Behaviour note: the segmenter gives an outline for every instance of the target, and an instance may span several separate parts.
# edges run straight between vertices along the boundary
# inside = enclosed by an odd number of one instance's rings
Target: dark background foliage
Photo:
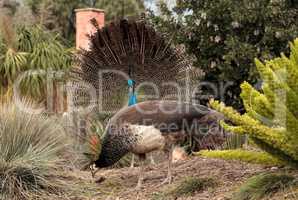
[[[50,30],[55,30],[59,32],[63,37],[68,39],[74,42],[75,30],[75,9],[80,8],[92,7],[101,9],[105,10],[105,18],[106,23],[123,16],[137,15],[144,11],[145,9],[143,0],[119,0],[115,1],[107,0],[62,0],[58,1],[46,0],[24,0],[26,4],[30,7],[34,15],[40,18],[42,24]]]
[[[258,58],[262,60],[267,60],[277,56],[282,52],[289,53],[288,42],[298,36],[298,1],[294,0],[274,0],[276,1],[265,0],[178,0],[175,8],[169,9],[166,4],[161,1],[159,5],[160,14],[151,13],[149,19],[155,24],[156,28],[173,38],[174,42],[185,45],[187,52],[196,58],[194,65],[204,70],[205,76],[202,81],[207,81],[214,84],[222,91],[220,83],[227,84],[230,80],[233,84],[223,94],[214,96],[214,91],[209,87],[202,87],[202,93],[197,97],[200,98],[202,94],[211,95],[210,97],[220,98],[228,105],[230,105],[243,112],[243,106],[239,97],[240,91],[239,85],[245,80],[253,84],[258,84],[258,76],[255,70],[254,58]],[[207,103],[206,97],[199,99],[201,103]]]

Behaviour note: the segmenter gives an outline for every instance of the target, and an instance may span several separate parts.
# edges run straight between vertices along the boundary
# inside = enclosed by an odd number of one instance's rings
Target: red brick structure
[[[91,8],[84,8],[82,9],[76,9],[76,36],[76,48],[79,49],[79,48],[88,49],[89,47],[89,41],[87,36],[85,35],[94,33],[96,30],[90,22],[91,19],[94,18],[96,19],[99,26],[99,27],[103,27],[105,22],[105,18],[104,11],[99,9]]]

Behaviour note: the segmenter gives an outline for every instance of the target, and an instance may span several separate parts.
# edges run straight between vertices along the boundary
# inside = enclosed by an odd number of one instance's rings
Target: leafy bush
[[[47,29],[57,31],[67,40],[74,41],[75,37],[75,9],[80,8],[90,8],[90,7],[102,9],[105,11],[105,20],[108,24],[113,20],[123,17],[123,15],[127,16],[136,15],[145,10],[143,0],[127,0],[123,3],[118,1],[109,1],[87,0],[62,0],[58,1],[46,0],[23,0],[27,4],[39,23],[45,26]]]
[[[266,196],[267,197],[269,197],[280,190],[284,189],[295,184],[294,183],[295,178],[293,176],[282,174],[264,173],[266,174],[261,174],[253,177],[246,181],[233,196],[232,200],[259,200]]]
[[[230,107],[226,107],[224,104],[217,101],[211,101],[212,107],[221,112],[231,121],[233,125],[229,125],[223,122],[222,123],[223,127],[228,131],[240,134],[248,134],[255,144],[272,155],[292,165],[297,166],[298,164],[298,134],[297,130],[298,122],[297,120],[298,114],[297,110],[298,106],[298,87],[297,83],[298,77],[298,38],[291,45],[291,54],[289,58],[284,55],[278,58],[262,63],[258,60],[256,60],[256,66],[263,80],[262,93],[253,88],[249,83],[245,82],[241,85],[242,90],[241,97],[243,100],[247,113],[242,115]]]
[[[242,103],[239,97],[240,91],[240,84],[245,80],[252,84],[257,83],[258,77],[255,70],[254,62],[254,58],[258,58],[263,61],[278,56],[280,52],[289,52],[287,42],[295,39],[298,35],[298,22],[296,17],[298,12],[297,2],[281,0],[276,1],[262,0],[187,0],[178,0],[176,5],[172,10],[167,7],[165,2],[160,4],[160,8],[161,12],[157,15],[151,15],[150,19],[156,26],[160,30],[172,38],[174,42],[185,45],[187,52],[196,58],[195,65],[203,70],[206,74],[203,80],[215,84],[220,88],[220,82],[226,83],[230,81],[234,84],[228,88],[221,100],[230,106],[242,111]],[[205,94],[215,95],[211,88],[205,86],[202,91]],[[202,103],[207,100],[201,99]],[[214,96],[215,99],[220,97]],[[199,98],[203,97],[198,95]]]
[[[39,115],[34,115],[22,112],[12,105],[4,105],[0,107],[0,194],[7,199],[37,199],[41,196],[61,193],[64,187],[59,182],[58,177],[60,160],[57,153],[61,153],[65,146],[64,133],[58,123]]]

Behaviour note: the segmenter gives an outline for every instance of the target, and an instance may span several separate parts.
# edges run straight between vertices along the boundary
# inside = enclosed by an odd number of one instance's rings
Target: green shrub
[[[293,185],[294,183],[295,178],[291,176],[283,174],[279,174],[267,173],[259,175],[258,175],[251,178],[239,188],[239,190],[233,195],[232,200],[259,200],[266,196],[267,197],[269,197],[275,193],[281,190]]]
[[[271,1],[267,0],[177,0],[174,9],[167,8],[166,1],[160,1],[160,12],[151,14],[150,20],[156,25],[157,29],[168,35],[168,37],[173,38],[173,42],[184,45],[188,53],[194,55],[195,59],[194,65],[202,69],[205,73],[203,80],[215,84],[220,88],[220,84],[231,81],[233,85],[229,86],[223,96],[213,98],[223,98],[225,104],[243,112],[243,105],[239,95],[241,91],[239,86],[244,80],[254,85],[259,79],[256,72],[254,62],[254,58],[258,58],[264,61],[280,55],[280,52],[289,52],[287,42],[292,40],[298,36],[298,22],[296,18],[298,9],[296,1],[284,0]],[[216,95],[210,86],[202,87],[202,93],[209,95]],[[204,104],[205,96],[201,95],[197,95]]]
[[[263,63],[256,59],[256,66],[263,80],[262,90],[258,91],[245,81],[241,86],[242,90],[241,96],[247,113],[242,115],[230,107],[226,107],[224,104],[217,101],[211,101],[211,106],[218,111],[223,113],[230,121],[232,125],[223,122],[221,123],[225,130],[239,134],[245,134],[249,135],[250,139],[263,150],[295,167],[298,167],[298,120],[297,122],[298,114],[298,86],[297,82],[298,78],[298,38],[291,45],[291,53],[289,57],[283,55],[279,58],[274,59]]]
[[[194,154],[210,158],[218,158],[228,160],[239,160],[245,162],[256,164],[261,164],[271,166],[281,166],[285,163],[267,153],[263,152],[249,151],[238,149],[234,150],[212,151],[204,150]]]
[[[7,199],[37,199],[42,196],[48,196],[51,194],[58,194],[63,191],[63,187],[59,182],[58,178],[60,161],[61,161],[57,154],[64,150],[65,142],[63,129],[59,126],[57,122],[39,115],[35,115],[23,112],[14,106],[10,105],[4,105],[0,107],[0,194]]]

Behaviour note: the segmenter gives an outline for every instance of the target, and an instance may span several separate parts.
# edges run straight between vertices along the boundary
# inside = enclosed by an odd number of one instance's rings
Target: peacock
[[[128,153],[132,153],[138,156],[141,163],[140,168],[140,172],[137,185],[137,189],[140,189],[144,178],[143,175],[143,166],[146,155],[151,152],[160,150],[166,153],[168,158],[168,173],[167,177],[163,183],[171,183],[172,181],[171,165],[172,161],[172,152],[175,144],[191,134],[200,134],[200,125],[205,124],[209,119],[213,120],[218,114],[217,112],[212,110],[205,106],[193,104],[174,101],[161,101],[155,100],[138,103],[129,107],[125,107],[112,117],[108,124],[102,137],[98,142],[93,142],[94,145],[100,146],[100,153],[94,163],[98,169],[112,166]]]
[[[187,128],[200,123],[201,120],[215,112],[204,106],[185,103],[191,101],[191,94],[195,93],[201,71],[191,65],[192,61],[185,53],[182,46],[174,46],[171,42],[170,38],[160,34],[146,20],[128,20],[124,19],[99,28],[95,19],[91,21],[96,29],[95,33],[90,36],[90,46],[89,50],[81,49],[77,54],[77,63],[72,70],[71,74],[75,81],[87,82],[95,88],[97,97],[96,102],[98,106],[94,112],[99,113],[109,113],[114,114],[107,124],[103,137],[95,137],[90,140],[90,146],[98,146],[91,151],[100,152],[94,162],[97,168],[103,168],[111,166],[128,153],[137,154],[142,164],[147,154],[156,150],[161,150],[167,153],[169,161],[167,178],[164,182],[172,182],[171,165],[172,148],[174,144],[200,128]],[[84,107],[84,92],[71,92],[73,105]],[[146,98],[136,101],[133,88],[139,88]],[[143,168],[141,164],[137,188],[140,188],[143,181]],[[131,97],[127,105],[127,80],[132,89]],[[155,89],[158,89],[158,97]],[[144,86],[148,82],[152,83]]]

